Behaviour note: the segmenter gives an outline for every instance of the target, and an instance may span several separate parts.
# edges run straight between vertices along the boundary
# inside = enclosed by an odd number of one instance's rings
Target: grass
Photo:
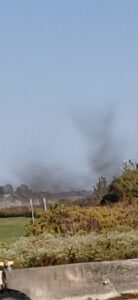
[[[25,235],[25,226],[29,224],[30,220],[30,218],[22,217],[7,217],[5,218],[0,218],[0,242],[4,242],[9,243],[14,242],[20,237]]]

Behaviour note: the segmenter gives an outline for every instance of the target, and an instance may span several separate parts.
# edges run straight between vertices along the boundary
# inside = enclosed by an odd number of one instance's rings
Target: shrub
[[[27,236],[32,235],[36,236],[44,232],[56,235],[61,235],[65,236],[66,234],[71,235],[80,234],[80,235],[89,233],[94,232],[106,232],[117,228],[123,228],[123,232],[126,227],[126,230],[138,227],[138,200],[136,197],[128,206],[123,202],[117,204],[113,206],[95,207],[86,207],[72,206],[66,207],[62,205],[57,204],[50,206],[47,212],[43,213],[36,219],[34,224],[30,224],[27,229]]]
[[[88,262],[108,260],[125,259],[138,257],[138,232],[133,230],[129,232],[125,233],[119,233],[115,231],[111,232],[107,234],[89,234],[82,236],[75,235],[71,237],[69,236],[64,237],[60,236],[56,237],[45,233],[37,237],[30,237],[22,238],[11,246],[6,248],[0,248],[0,260],[6,258],[15,262],[14,267],[18,268],[27,267],[34,267],[52,265],[73,263]]]
[[[133,168],[129,168],[129,167],[124,169],[122,174],[118,177],[113,179],[113,180],[109,188],[109,193],[113,194],[118,195],[118,196],[120,200],[131,199],[135,197],[138,197],[138,169],[137,165],[136,167],[134,166]]]

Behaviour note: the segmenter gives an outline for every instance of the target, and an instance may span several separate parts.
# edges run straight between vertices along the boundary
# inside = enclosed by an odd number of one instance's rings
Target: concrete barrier
[[[8,274],[8,288],[18,290],[23,293],[27,296],[32,300],[80,300],[103,299],[107,299],[115,297],[126,293],[134,294],[138,294],[138,258],[133,260],[129,260],[106,262],[87,263],[67,265],[56,266],[36,268],[14,270]],[[5,298],[0,298],[1,299],[7,299]],[[10,298],[13,299],[18,299],[16,298]]]

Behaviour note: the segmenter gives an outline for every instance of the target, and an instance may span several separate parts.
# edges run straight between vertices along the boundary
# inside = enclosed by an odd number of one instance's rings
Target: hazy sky
[[[138,0],[130,0],[30,0],[0,0],[0,7],[0,137],[0,179],[1,185],[8,182],[14,184],[27,183],[34,180],[39,182],[43,176],[43,186],[47,180],[57,182],[65,189],[78,187],[83,188],[92,186],[97,176],[102,175],[112,176],[123,160],[130,158],[137,161],[138,139]],[[49,182],[48,188],[52,189]],[[64,179],[66,183],[62,186]]]

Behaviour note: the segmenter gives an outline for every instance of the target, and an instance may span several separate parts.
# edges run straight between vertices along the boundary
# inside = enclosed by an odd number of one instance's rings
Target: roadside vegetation
[[[10,260],[14,260],[14,268],[22,268],[44,266],[62,264],[85,262],[101,261],[106,260],[110,260],[127,259],[134,258],[138,257],[138,231],[130,230],[132,231],[119,233],[120,232],[113,231],[109,233],[101,234],[89,234],[82,236],[77,235],[64,237],[60,236],[55,236],[48,234],[44,233],[36,237],[32,236],[32,237],[21,238],[11,246],[3,247],[0,248],[0,258],[2,261],[5,257]]]

